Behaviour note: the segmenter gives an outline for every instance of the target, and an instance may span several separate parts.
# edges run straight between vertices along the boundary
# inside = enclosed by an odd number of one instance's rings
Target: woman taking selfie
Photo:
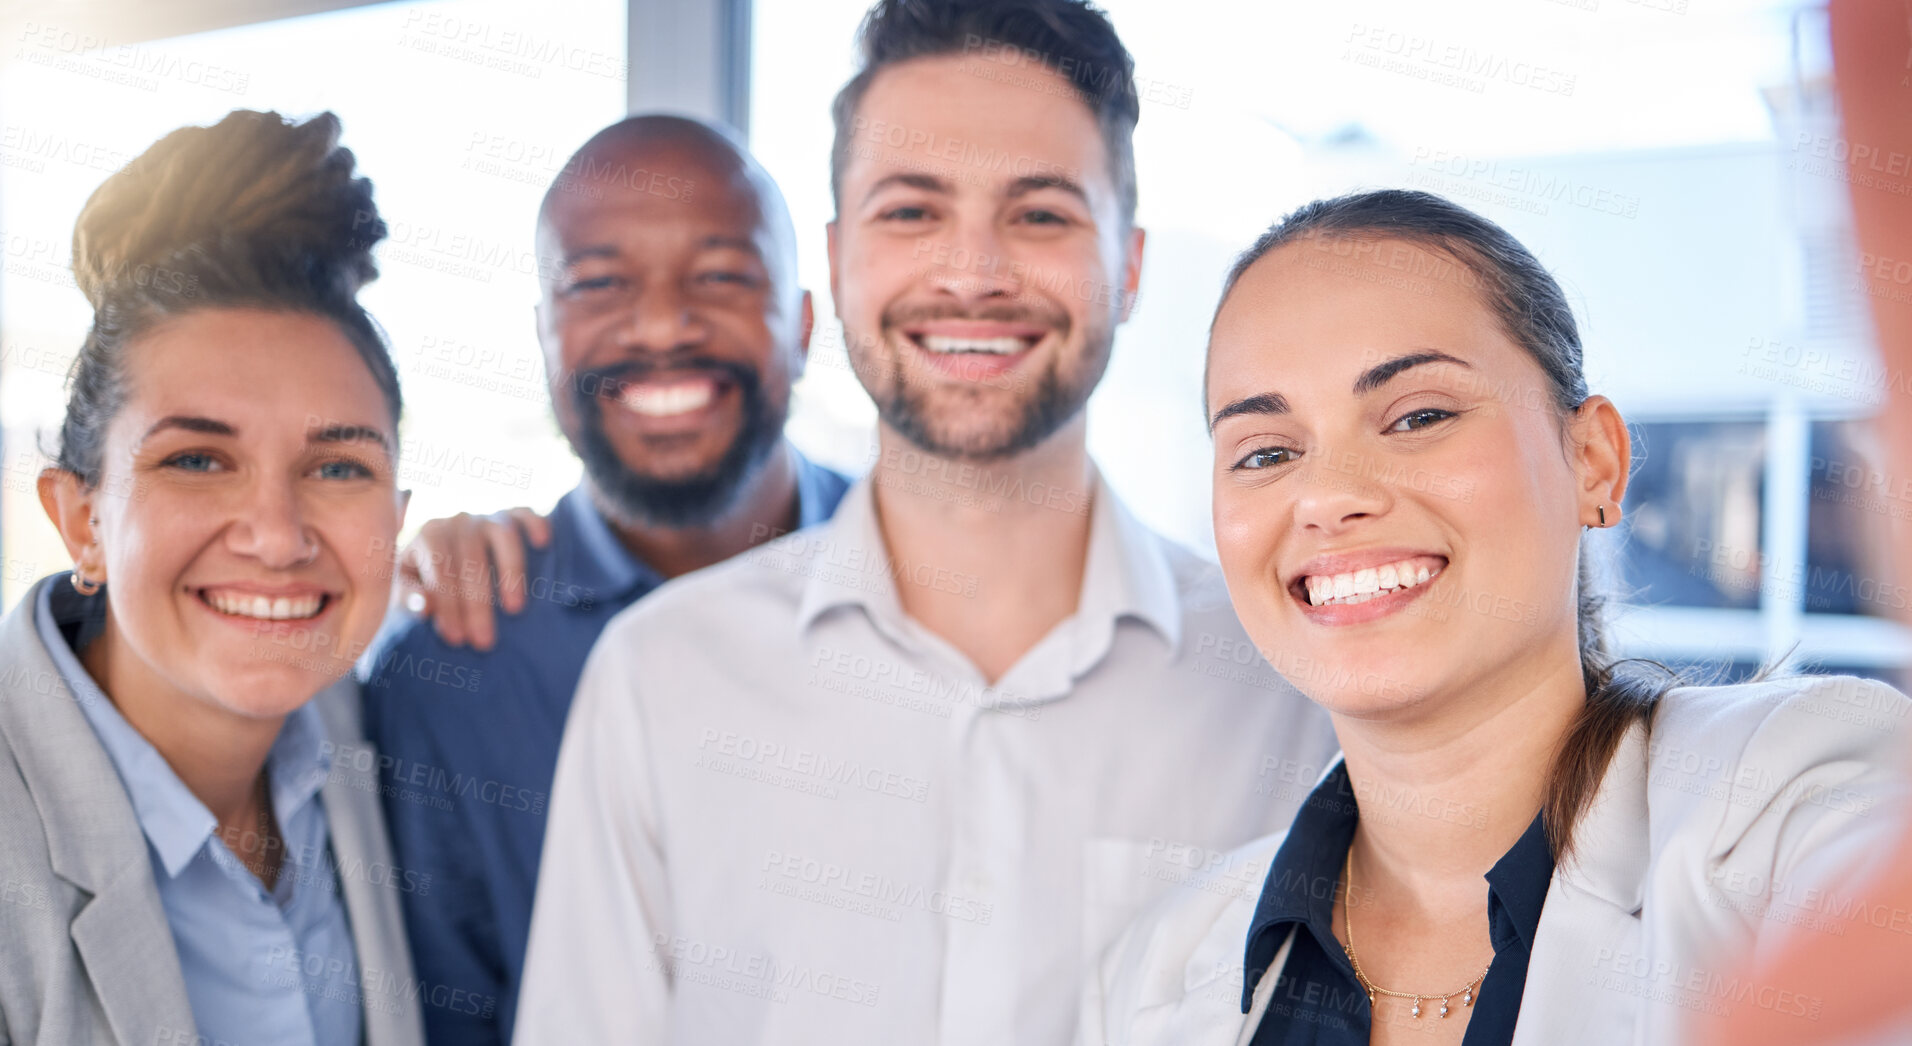
[[[1332,714],[1345,757],[1324,775],[1288,832],[1253,844],[1237,857],[1267,871],[1258,893],[1183,889],[1127,931],[1084,993],[1083,1043],[1611,1045],[1679,1041],[1686,1018],[1749,997],[1779,1021],[1811,1022],[1815,1001],[1785,985],[1733,983],[1734,961],[1831,911],[1828,873],[1890,837],[1909,703],[1888,686],[1847,677],[1798,677],[1703,688],[1621,673],[1607,652],[1582,533],[1618,524],[1632,456],[1627,429],[1612,402],[1587,391],[1576,324],[1559,286],[1526,249],[1496,225],[1428,193],[1383,191],[1312,203],[1275,225],[1233,267],[1211,332],[1205,402],[1214,442],[1214,514],[1219,555],[1238,614],[1273,666]]]
[[[90,198],[74,229],[74,276],[96,312],[75,368],[55,465],[40,475],[39,494],[71,557],[74,569],[40,580],[0,624],[0,868],[12,904],[0,904],[0,1040],[18,1044],[191,1043],[411,1044],[422,1040],[397,894],[406,879],[391,866],[369,754],[357,735],[352,659],[372,637],[386,607],[392,549],[405,504],[395,482],[400,391],[383,339],[354,296],[375,273],[369,250],[385,230],[331,113],[294,125],[271,113],[237,111],[213,126],[175,130],[110,178]]]

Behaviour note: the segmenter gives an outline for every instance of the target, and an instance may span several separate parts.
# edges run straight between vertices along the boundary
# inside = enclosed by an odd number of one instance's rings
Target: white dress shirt
[[[516,1031],[521,1043],[860,1043],[1012,1046],[1069,1042],[1082,978],[1123,925],[1161,891],[1204,872],[1223,891],[1259,891],[1260,869],[1228,866],[1225,853],[1287,822],[1336,749],[1326,717],[1256,655],[1229,605],[1218,568],[1146,530],[1098,478],[1087,506],[1091,536],[1078,607],[991,687],[959,651],[906,616],[897,597],[901,583],[972,592],[975,580],[933,564],[892,563],[883,546],[867,477],[850,491],[832,520],[662,587],[612,621],[589,657],[560,751]]]

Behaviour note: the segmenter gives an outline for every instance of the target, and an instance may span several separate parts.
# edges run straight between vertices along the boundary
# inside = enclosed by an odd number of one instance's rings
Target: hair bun
[[[183,127],[165,136],[94,190],[76,222],[72,252],[75,281],[96,310],[119,288],[158,286],[169,269],[175,284],[244,273],[239,279],[325,297],[351,297],[377,274],[370,250],[387,233],[374,205],[370,180],[354,175],[355,157],[338,143],[341,123],[330,111],[296,124],[273,112],[236,110],[209,127]]]

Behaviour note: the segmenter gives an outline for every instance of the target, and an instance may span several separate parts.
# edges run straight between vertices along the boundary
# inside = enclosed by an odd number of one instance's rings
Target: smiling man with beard
[[[452,644],[423,619],[400,618],[367,661],[366,720],[406,889],[403,898],[430,1039],[464,1044],[505,1041],[512,1022],[559,738],[588,650],[610,618],[666,580],[734,555],[766,536],[827,518],[847,487],[844,478],[807,462],[782,437],[792,383],[802,370],[812,319],[809,296],[797,283],[793,232],[782,198],[767,174],[730,138],[693,120],[653,116],[628,119],[597,134],[574,156],[546,195],[537,230],[543,292],[536,314],[556,418],[586,473],[548,519],[548,539],[523,555],[523,569],[500,570],[499,601],[523,608],[492,623],[487,606],[483,650]],[[454,545],[442,520],[425,528],[443,549]]]
[[[1255,891],[1265,870],[1227,865],[1221,855],[1258,832],[1284,827],[1334,750],[1326,720],[1258,657],[1231,610],[1218,569],[1147,530],[1102,479],[1086,449],[1085,406],[1138,286],[1144,234],[1135,225],[1133,62],[1100,10],[1078,0],[883,0],[866,18],[860,72],[839,95],[829,236],[833,296],[857,376],[879,412],[872,475],[854,486],[829,524],[766,545],[666,588],[609,624],[581,678],[555,784],[517,1030],[522,1043],[1063,1044],[1071,1038],[1080,980],[1126,920],[1166,889]],[[1216,767],[1253,767],[1246,781],[1205,788],[1192,804],[1176,782],[1235,780]]]

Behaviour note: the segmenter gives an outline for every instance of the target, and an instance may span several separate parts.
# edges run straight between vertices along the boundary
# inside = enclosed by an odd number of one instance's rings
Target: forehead
[[[1006,184],[1021,177],[1061,176],[1080,183],[1108,183],[1110,178],[1099,126],[1092,111],[1068,79],[1036,63],[1010,66],[961,55],[943,55],[907,60],[882,69],[871,82],[850,122],[846,181],[870,181],[900,167],[937,175],[960,186]]]
[[[1211,336],[1208,365],[1210,399],[1253,386],[1255,391],[1296,386],[1314,376],[1332,375],[1336,383],[1404,351],[1434,347],[1469,360],[1483,354],[1492,359],[1517,350],[1505,336],[1496,315],[1488,308],[1473,271],[1445,253],[1404,240],[1370,237],[1345,239],[1303,238],[1270,251],[1245,270],[1218,311]]]
[[[577,246],[585,241],[630,235],[691,236],[722,234],[753,240],[766,223],[765,210],[754,186],[737,165],[718,162],[692,148],[671,144],[613,147],[578,158],[562,177],[540,222],[540,236],[554,236],[560,245]]]
[[[390,423],[384,399],[365,361],[334,322],[311,314],[234,308],[202,309],[167,321],[131,343],[125,364],[129,391],[124,415],[145,418],[189,414],[249,422],[248,433],[288,426],[303,433],[313,417],[330,423],[364,425],[387,431]]]

